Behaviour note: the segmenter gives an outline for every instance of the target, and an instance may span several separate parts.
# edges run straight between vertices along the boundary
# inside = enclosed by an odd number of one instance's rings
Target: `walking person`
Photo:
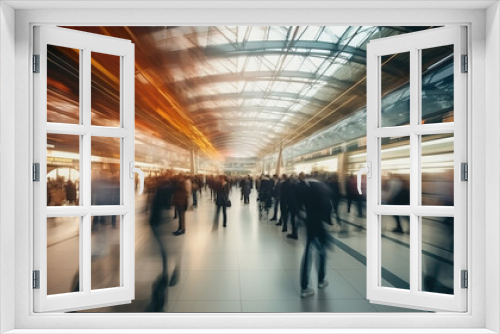
[[[331,237],[325,228],[323,223],[327,218],[331,211],[331,207],[329,199],[329,192],[327,186],[323,183],[311,178],[306,179],[303,174],[301,177],[299,191],[300,200],[306,211],[306,223],[307,239],[301,266],[300,282],[301,286],[301,297],[306,298],[311,296],[315,293],[313,289],[309,287],[309,276],[311,268],[311,255],[313,248],[317,251],[318,261],[318,288],[325,288],[329,283],[326,277],[326,253]]]
[[[332,206],[332,211],[335,215],[336,223],[339,227],[340,231],[339,232],[344,235],[348,232],[346,226],[342,222],[341,218],[340,218],[338,209],[340,197],[340,190],[338,177],[337,173],[333,173],[326,183],[329,187],[330,193],[330,199]]]
[[[178,230],[172,233],[176,236],[180,236],[186,232],[186,226],[185,215],[187,210],[188,204],[188,198],[190,193],[186,179],[183,175],[178,175],[175,181],[173,197],[172,202],[175,206],[179,221]]]
[[[191,189],[192,194],[193,208],[196,208],[197,206],[197,193],[199,189],[199,183],[196,177],[196,176],[192,179],[191,183],[192,191]]]
[[[287,234],[287,238],[298,239],[297,223],[296,219],[298,215],[299,209],[299,203],[297,195],[297,186],[298,184],[296,179],[292,176],[288,177],[284,174],[283,177],[284,181],[281,187],[281,198],[280,202],[282,215],[281,218],[283,224],[282,228],[282,232],[288,231],[288,220],[290,220],[291,229],[292,229],[291,233]]]
[[[216,183],[215,188],[216,203],[217,207],[216,213],[214,221],[214,225],[218,224],[220,211],[222,208],[223,216],[223,227],[226,227],[227,223],[227,215],[226,210],[229,204],[230,204],[229,199],[230,185],[227,181],[226,177],[223,175],[221,175],[218,182]]]
[[[274,175],[273,178],[273,188],[274,208],[274,212],[273,217],[269,220],[274,221],[278,220],[277,219],[277,213],[280,202],[281,190],[281,180],[280,180],[278,175]],[[281,220],[275,225],[282,225]]]
[[[410,203],[409,187],[405,183],[405,182],[400,175],[393,174],[388,172],[382,184],[382,196],[383,204],[394,205],[409,205]],[[401,223],[401,217],[398,215],[393,215],[396,225],[392,232],[401,234],[404,233]]]
[[[244,204],[249,204],[249,196],[251,192],[251,182],[248,177],[246,177],[242,179],[241,184],[241,189],[244,201]]]

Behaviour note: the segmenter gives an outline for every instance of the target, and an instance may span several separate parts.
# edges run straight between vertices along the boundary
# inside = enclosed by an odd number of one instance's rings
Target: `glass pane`
[[[425,135],[421,137],[422,142],[421,146],[422,156],[422,205],[454,206],[454,134],[446,134],[444,135]]]
[[[389,55],[381,57],[381,123],[381,127],[397,126],[409,124],[410,120],[410,52],[405,52],[399,54]]]
[[[80,173],[79,136],[73,135],[47,134],[47,206],[72,206],[79,205],[79,189]]]
[[[381,204],[394,205],[410,205],[409,195],[410,185],[409,179],[410,169],[410,152],[409,137],[393,137],[391,138],[381,138],[381,145]]]
[[[91,142],[91,152],[92,158],[91,168],[92,186],[91,199],[92,205],[118,205],[121,203],[120,198],[120,138],[96,137],[92,137]]]
[[[121,57],[106,54],[91,52],[92,61],[91,76],[92,80],[91,89],[91,106],[92,110],[91,121],[91,125],[120,127],[120,61]]]
[[[425,124],[449,122],[454,122],[454,72],[453,45],[449,45],[428,49],[421,50],[422,60],[422,123]]]
[[[91,290],[100,289],[120,286],[120,216],[92,216],[91,248],[92,255],[91,260]]]
[[[80,217],[58,217],[56,218],[47,218],[47,293],[48,295],[80,291],[79,282],[79,249],[80,243],[79,239],[80,235],[79,231],[80,221]]]
[[[51,122],[75,124],[79,124],[80,120],[79,100],[80,80],[79,66],[80,62],[80,50],[51,45],[47,45],[47,121]]]
[[[422,274],[422,291],[450,294],[454,294],[454,277],[453,273],[454,265],[454,218],[450,217],[422,217]]]
[[[409,289],[410,275],[410,225],[408,216],[381,216],[381,279],[381,286],[388,287],[393,287],[403,289]]]

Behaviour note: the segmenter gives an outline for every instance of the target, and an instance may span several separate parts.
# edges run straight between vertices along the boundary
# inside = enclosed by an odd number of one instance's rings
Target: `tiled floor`
[[[90,312],[138,312],[151,311],[152,303],[158,312],[397,312],[410,310],[372,304],[366,299],[366,267],[361,258],[365,255],[366,234],[364,230],[359,230],[352,226],[348,235],[338,239],[338,232],[331,232],[343,246],[336,245],[328,252],[327,275],[330,285],[322,290],[317,288],[317,272],[314,264],[311,271],[310,285],[317,293],[308,299],[300,299],[299,271],[305,241],[304,228],[300,229],[299,240],[288,239],[281,229],[268,219],[258,220],[255,193],[251,193],[251,204],[244,206],[235,187],[231,197],[233,205],[228,211],[228,223],[226,228],[222,227],[222,216],[218,225],[214,223],[215,207],[206,192],[200,200],[198,207],[187,212],[187,234],[177,237],[171,235],[177,228],[177,221],[172,219],[173,211],[165,212],[165,223],[162,227],[162,239],[168,252],[168,272],[170,278],[175,267],[180,273],[177,284],[164,290],[158,288],[155,282],[161,275],[161,259],[158,246],[152,234],[140,199],[137,206],[136,233],[136,298],[131,304],[95,309]],[[159,291],[166,296],[164,303],[153,303]],[[60,242],[51,248],[52,253],[65,244]],[[352,212],[343,219],[354,221]],[[354,252],[358,252],[358,257],[353,256]]]

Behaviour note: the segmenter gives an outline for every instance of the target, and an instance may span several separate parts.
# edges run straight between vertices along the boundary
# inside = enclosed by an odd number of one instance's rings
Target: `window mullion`
[[[90,213],[91,199],[91,136],[90,132],[86,132],[82,137],[81,164],[82,172],[80,182],[82,188],[83,206],[90,209],[83,217],[82,222],[82,241],[80,245],[81,249],[82,263],[80,278],[82,278],[83,287],[83,291],[90,294],[91,288],[91,222],[92,218]],[[82,68],[82,91],[81,100],[82,125],[86,128],[90,128],[91,124],[91,52],[89,48],[82,50],[82,60],[81,64]]]
[[[410,126],[412,130],[410,134],[410,207],[414,207],[419,204],[419,195],[420,182],[419,163],[420,159],[419,136],[414,132],[414,128],[418,125],[420,112],[420,92],[421,88],[420,81],[420,70],[419,61],[420,57],[418,49],[412,49],[410,52]],[[412,211],[410,215],[410,290],[413,294],[419,290],[420,257],[420,252],[419,217]]]

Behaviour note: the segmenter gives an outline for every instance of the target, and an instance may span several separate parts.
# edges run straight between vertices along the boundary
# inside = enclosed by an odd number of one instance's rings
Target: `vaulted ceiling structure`
[[[129,39],[136,45],[136,126],[139,131],[148,132],[161,139],[185,149],[198,149],[206,155],[214,157],[260,157],[274,150],[281,144],[290,145],[341,120],[366,104],[366,47],[368,40],[425,29],[429,27],[315,26],[199,26],[193,27],[70,27],[75,29]],[[399,75],[397,57],[384,70],[391,75],[384,83],[398,88],[407,78]]]

